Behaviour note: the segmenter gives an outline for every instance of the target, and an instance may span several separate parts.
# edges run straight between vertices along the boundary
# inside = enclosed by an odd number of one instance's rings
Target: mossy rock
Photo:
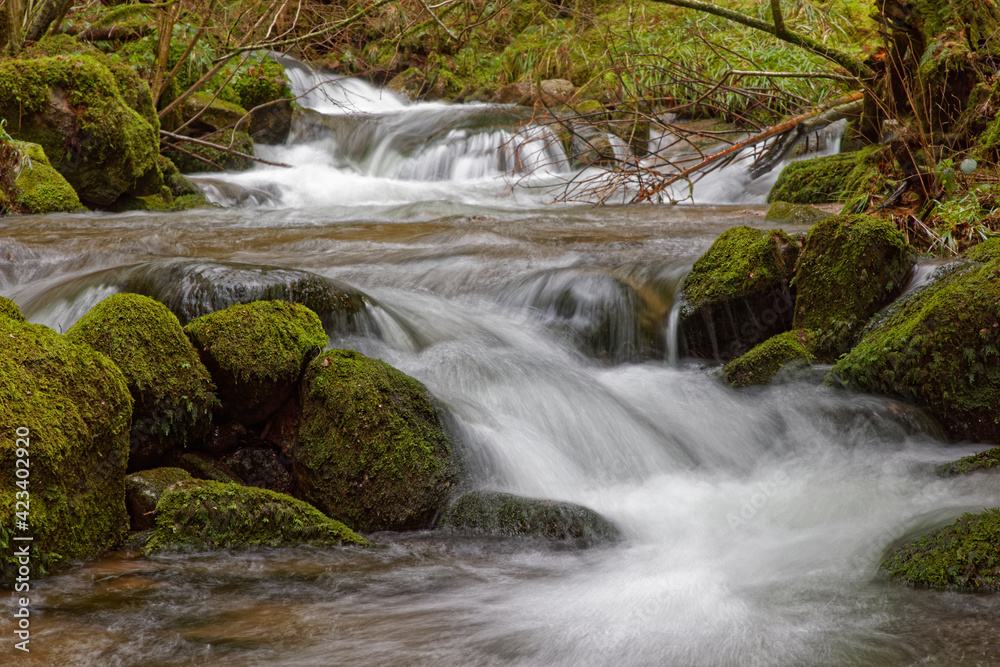
[[[923,407],[940,422],[950,437],[985,442],[1000,442],[1000,332],[1000,263],[970,264],[944,274],[939,280],[908,296],[871,324],[862,340],[833,367],[830,375],[853,389],[897,397]]]
[[[997,591],[1000,587],[1000,509],[987,509],[978,514],[966,513],[953,524],[895,548],[884,560],[881,567],[894,579],[919,587],[947,588],[968,591]]]
[[[158,164],[163,175],[164,183],[168,188],[172,197],[177,198],[192,195],[198,195],[203,197],[200,189],[180,173],[180,171],[174,163],[166,156],[160,155],[158,159]]]
[[[59,571],[73,560],[94,558],[121,541],[128,529],[124,486],[132,403],[122,371],[104,356],[45,327],[0,316],[0,339],[4,340],[0,363],[0,431],[7,435],[0,439],[0,546],[0,587],[12,586],[17,568],[13,555],[16,493],[27,490],[30,494],[31,573],[33,579]],[[17,476],[18,460],[31,462],[27,478]],[[20,429],[28,429],[27,446],[16,438]],[[27,484],[15,485],[26,478]],[[18,448],[26,451],[19,457]]]
[[[248,425],[261,424],[271,417],[298,388],[298,383],[309,361],[328,345],[328,338],[317,315],[305,306],[281,301],[258,301],[248,304],[240,304],[193,320],[184,328],[216,381],[224,412],[236,420]]]
[[[326,547],[345,545],[367,546],[368,541],[340,522],[325,516],[312,506],[288,495],[258,488],[200,480],[181,482],[165,492],[156,506],[156,530],[144,548],[144,553],[209,551],[222,549],[243,550],[272,547],[289,547],[303,545]]]
[[[191,143],[182,143],[185,150],[210,162],[222,170],[233,171],[246,171],[254,165],[254,161],[243,156],[214,148]],[[230,149],[246,155],[254,155],[253,141],[246,131],[227,128],[197,138]],[[176,151],[166,151],[165,155],[170,158],[182,173],[191,173],[213,171],[211,164],[187,154]]]
[[[772,222],[788,222],[794,224],[813,224],[833,215],[809,205],[795,204],[782,201],[776,201],[770,205],[764,219]]]
[[[745,387],[751,385],[767,385],[780,370],[811,365],[815,360],[812,351],[812,335],[809,331],[793,330],[772,337],[727,364],[722,370],[727,382],[736,387]]]
[[[849,348],[862,328],[875,313],[893,300],[902,290],[915,263],[915,258],[902,233],[887,221],[863,215],[831,217],[814,225],[807,236],[796,267],[795,287],[796,291],[794,328],[817,332],[815,351],[819,357],[832,359]]]
[[[330,350],[310,362],[302,387],[302,409],[298,444],[294,452],[293,473],[298,495],[328,514],[362,530],[397,530],[427,527],[454,487],[457,467],[453,458],[452,443],[423,384],[387,364],[350,350]]]
[[[157,193],[163,182],[157,164],[159,145],[158,128],[128,104],[124,98],[114,75],[99,56],[92,55],[65,55],[31,59],[9,59],[0,61],[0,116],[10,120],[5,129],[15,138],[41,145],[54,168],[63,175],[86,205],[97,207],[109,206],[123,194],[144,195]]]
[[[938,467],[938,473],[943,476],[948,477],[963,475],[978,471],[996,469],[1000,464],[1000,447],[995,447],[977,454],[964,457],[956,461]]]
[[[967,251],[966,255],[969,259],[980,262],[990,262],[1000,260],[1000,238],[989,238],[972,247]]]
[[[131,529],[135,531],[154,530],[156,522],[153,514],[157,504],[165,491],[171,486],[180,482],[193,479],[188,472],[179,468],[164,467],[132,473],[125,478],[126,504],[129,513]]]
[[[117,212],[136,211],[159,212],[175,212],[203,208],[214,208],[216,207],[201,194],[194,194],[175,197],[170,194],[168,189],[164,187],[164,192],[160,194],[136,197],[122,197],[108,209]]]
[[[204,92],[196,92],[187,99],[184,104],[184,118],[188,121],[194,120],[191,126],[197,128],[202,127],[209,133],[229,128],[246,130],[249,125],[249,115],[246,109],[235,103],[226,101],[210,93]]]
[[[799,243],[780,230],[763,231],[748,227],[735,227],[724,232],[696,262],[684,284],[679,330],[681,354],[727,362],[745,353],[755,345],[791,327],[794,294],[791,288],[792,271],[799,253]]]
[[[156,464],[168,453],[186,448],[188,444],[204,438],[211,425],[211,412],[218,404],[211,377],[175,316],[162,304],[138,294],[119,293],[105,299],[96,305],[66,332],[67,338],[104,354],[122,370],[135,401],[130,439],[129,470],[139,470]]]
[[[14,302],[4,297],[0,297],[0,318],[3,318],[17,322],[23,323],[27,321],[24,317],[19,308]]]
[[[620,532],[616,526],[596,512],[578,504],[528,498],[506,493],[486,491],[472,491],[463,494],[446,508],[438,522],[438,528],[444,531],[476,536],[538,538],[572,543],[577,546],[583,547],[620,540]]]
[[[857,151],[796,161],[785,166],[767,196],[768,203],[785,202],[795,204],[817,204],[849,201],[862,192],[868,191],[879,179],[878,163],[881,147],[871,147]]]
[[[32,143],[18,142],[19,149],[26,151],[31,165],[26,165],[15,182],[17,190],[16,207],[25,213],[40,214],[55,212],[77,212],[86,210],[73,188],[60,173],[53,168],[40,145]]]

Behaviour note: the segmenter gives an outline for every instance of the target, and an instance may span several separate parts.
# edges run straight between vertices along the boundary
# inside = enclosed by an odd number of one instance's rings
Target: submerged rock
[[[136,531],[152,530],[155,526],[155,516],[153,516],[156,506],[165,491],[176,483],[193,479],[187,471],[177,468],[165,467],[133,473],[125,477],[126,504],[130,520],[131,530]]]
[[[297,389],[307,363],[327,346],[328,338],[317,315],[305,306],[279,301],[257,301],[249,304],[240,304],[193,320],[184,329],[217,383],[223,411],[235,420],[250,426],[263,423],[273,416]]]
[[[287,547],[305,544],[323,547],[345,545],[367,545],[368,541],[343,524],[326,516],[306,503],[284,494],[258,488],[208,481],[193,480],[179,483],[164,493],[156,507],[156,530],[144,547],[144,553],[202,551],[222,549],[248,549],[270,547]]]
[[[726,365],[722,370],[727,381],[735,387],[745,387],[751,385],[764,385],[769,383],[779,371],[808,367],[815,361],[812,351],[812,335],[809,331],[795,330],[773,336]]]
[[[454,487],[456,471],[451,442],[423,384],[385,363],[350,350],[329,350],[310,363],[302,386],[302,414],[293,465],[297,495],[327,513],[363,530],[397,530],[427,527]]]
[[[888,304],[902,291],[916,260],[904,237],[890,222],[863,215],[829,217],[813,226],[807,236],[796,266],[794,328],[816,332],[815,354],[832,359],[849,348],[862,328],[875,313]]]
[[[949,437],[984,442],[1000,442],[1000,280],[1000,263],[972,264],[945,272],[939,279],[901,300],[870,326],[862,340],[835,364],[830,375],[853,389],[902,398],[924,408],[940,421]]]
[[[977,514],[965,514],[952,525],[935,531],[897,547],[885,558],[881,566],[892,578],[920,587],[953,588],[969,591],[1000,591],[1000,559],[997,549],[1000,544],[1000,509],[987,509]]]
[[[620,532],[616,526],[596,512],[578,504],[539,499],[526,498],[506,493],[486,491],[472,491],[464,494],[448,506],[437,523],[439,529],[463,534],[496,537],[526,537],[571,542],[578,546],[584,547],[620,539]]]
[[[779,230],[762,231],[748,227],[737,227],[725,231],[695,264],[684,285],[679,327],[681,354],[720,361],[728,361],[750,350],[754,345],[791,328],[794,298],[790,284],[799,246],[795,240]]]
[[[129,470],[139,470],[154,465],[170,452],[183,450],[192,442],[202,439],[210,428],[213,409],[219,404],[209,372],[199,360],[198,354],[184,333],[176,317],[163,305],[147,297],[120,292],[105,299],[95,306],[66,333],[67,338],[102,353],[118,366],[125,376],[134,404],[130,441]]]
[[[71,560],[94,558],[119,542],[128,530],[124,485],[132,402],[122,371],[104,356],[45,327],[2,316],[0,320],[0,340],[4,341],[0,362],[0,431],[6,435],[0,439],[0,543],[7,545],[0,556],[0,587],[12,586],[18,566],[11,547],[17,511],[26,511],[15,504],[17,492],[27,490],[30,494],[29,529],[16,534],[32,534],[31,565],[33,578],[62,570]]]

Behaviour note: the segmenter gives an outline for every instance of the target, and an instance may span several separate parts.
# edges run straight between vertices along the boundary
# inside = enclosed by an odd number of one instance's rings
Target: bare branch
[[[176,134],[165,130],[160,129],[160,134],[176,141],[191,143],[198,145],[215,149],[220,151],[272,166],[291,168],[290,164],[269,161],[255,156],[240,152],[228,147],[203,140]]]

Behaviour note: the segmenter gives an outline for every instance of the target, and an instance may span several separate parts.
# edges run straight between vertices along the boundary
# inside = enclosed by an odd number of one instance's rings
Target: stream
[[[251,271],[261,266],[308,271],[352,288],[367,299],[363,320],[331,332],[331,344],[380,358],[422,381],[451,410],[471,486],[585,504],[621,527],[621,543],[582,550],[541,542],[441,536],[432,531],[375,534],[373,549],[297,549],[152,557],[120,552],[39,582],[33,599],[31,654],[17,657],[17,665],[533,665],[967,665],[1000,663],[1000,597],[920,590],[893,584],[877,572],[884,550],[904,537],[998,503],[1000,476],[985,474],[943,480],[934,467],[988,447],[982,443],[946,444],[918,410],[895,401],[823,387],[812,377],[738,392],[722,384],[713,368],[675,357],[669,322],[678,291],[692,264],[724,229],[744,224],[767,229],[762,202],[770,183],[750,181],[738,165],[699,182],[694,203],[595,207],[557,202],[559,190],[575,172],[541,127],[512,128],[504,109],[407,103],[357,82],[343,82],[307,103],[317,114],[298,124],[288,145],[257,148],[260,155],[295,166],[289,169],[259,165],[246,173],[201,175],[195,179],[222,208],[187,212],[26,216],[0,220],[0,294],[17,302],[28,319],[63,331],[136,271],[168,276]],[[299,90],[325,91],[304,71],[291,74]],[[1,614],[0,636],[12,637],[11,615]]]

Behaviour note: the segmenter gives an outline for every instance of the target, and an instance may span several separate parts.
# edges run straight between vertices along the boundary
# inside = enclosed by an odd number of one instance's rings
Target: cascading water
[[[739,207],[539,207],[545,196],[528,187],[507,194],[495,141],[505,132],[493,108],[412,105],[358,88],[349,94],[356,108],[376,108],[367,117],[331,103],[322,116],[298,127],[299,142],[268,149],[296,169],[262,167],[217,181],[270,194],[266,206],[172,214],[52,216],[5,220],[0,239],[0,293],[17,301],[28,318],[64,329],[106,293],[139,288],[192,315],[253,294],[272,295],[302,279],[343,290],[358,303],[354,319],[329,323],[332,344],[379,357],[423,381],[453,414],[470,486],[585,504],[618,524],[625,537],[619,544],[578,551],[543,544],[447,537],[431,532],[376,535],[379,548],[320,551],[305,549],[100,560],[38,584],[30,665],[117,665],[883,665],[988,663],[1000,656],[994,636],[1000,605],[994,598],[891,586],[876,573],[883,550],[902,537],[996,503],[1000,478],[983,474],[953,480],[936,477],[935,466],[984,447],[945,444],[919,411],[899,403],[798,382],[738,392],[719,383],[711,368],[671,359],[670,326],[676,292],[692,263],[724,229],[741,224],[762,225],[759,211]],[[409,173],[421,160],[448,168]],[[2,615],[0,634],[11,636],[11,617]]]

